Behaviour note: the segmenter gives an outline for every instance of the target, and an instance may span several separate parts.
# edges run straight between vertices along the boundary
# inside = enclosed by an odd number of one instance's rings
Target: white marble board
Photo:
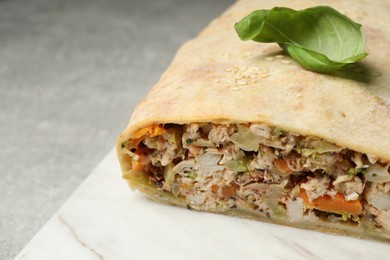
[[[148,199],[138,192],[132,192],[128,187],[126,182],[122,179],[115,153],[113,149],[97,167],[78,189],[18,255],[16,259],[132,259],[295,259],[390,259],[390,245],[380,242],[375,242],[340,236],[332,235],[220,215],[193,211],[177,207],[158,204]]]

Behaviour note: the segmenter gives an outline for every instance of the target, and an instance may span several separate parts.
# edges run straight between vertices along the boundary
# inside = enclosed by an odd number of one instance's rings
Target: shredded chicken
[[[234,130],[231,127],[223,125],[218,125],[217,127],[213,127],[210,131],[208,135],[208,138],[210,141],[218,146],[223,145],[223,144],[228,142],[231,135]]]
[[[301,188],[305,189],[310,201],[322,196],[326,193],[329,187],[330,181],[329,177],[328,176],[325,176],[321,177],[313,178],[309,177],[309,180],[305,183],[301,184]]]
[[[251,161],[250,166],[249,164],[250,169],[257,170],[267,170],[272,168],[273,166],[273,161],[277,159],[277,157],[273,152],[271,148],[264,146],[260,146],[260,148],[258,154],[255,159]]]
[[[335,185],[335,190],[346,195],[348,195],[354,193],[361,194],[363,191],[364,186],[362,181],[358,176],[357,178],[356,176],[351,179],[350,180],[338,183],[333,182],[334,187]]]
[[[196,169],[198,170],[200,176],[207,176],[217,171],[221,171],[225,168],[223,166],[219,165],[218,164],[221,159],[221,156],[216,154],[208,153],[207,152],[197,158],[197,164],[195,168]]]
[[[390,163],[371,156],[347,149],[311,136],[303,136],[276,128],[263,123],[243,124],[227,124],[193,123],[185,125],[167,125],[160,135],[154,136],[145,135],[141,141],[127,142],[123,144],[124,151],[132,160],[132,165],[148,174],[149,182],[159,189],[170,192],[175,196],[184,199],[190,208],[199,209],[217,209],[221,211],[236,207],[257,212],[274,217],[288,217],[291,221],[312,220],[327,214],[329,221],[357,221],[366,216],[375,219],[376,224],[390,231]],[[358,207],[357,214],[344,211],[320,208],[321,200],[341,199],[346,202],[355,203]],[[359,212],[359,205],[365,209]]]

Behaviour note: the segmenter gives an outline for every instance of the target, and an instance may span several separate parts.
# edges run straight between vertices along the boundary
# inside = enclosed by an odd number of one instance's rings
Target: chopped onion
[[[171,163],[166,166],[165,165],[164,172],[164,178],[165,182],[167,185],[171,185],[173,184],[175,180],[175,176],[176,174],[173,170],[173,169],[175,165],[172,163]]]
[[[172,193],[176,198],[180,193],[180,184],[178,184],[177,182],[173,184],[172,189]]]
[[[368,167],[365,173],[365,177],[367,181],[375,182],[376,183],[389,182],[390,180],[390,174],[387,169],[377,164],[376,164]]]
[[[379,191],[375,189],[369,188],[366,194],[366,196],[367,202],[374,207],[379,210],[390,210],[390,196],[387,194],[383,192]]]
[[[302,199],[300,198],[296,198],[295,200],[289,199],[288,200],[286,204],[286,205],[288,212],[289,215],[292,222],[298,221],[302,221],[304,210],[304,204]]]
[[[230,140],[234,143],[240,148],[245,151],[258,151],[259,147],[259,143],[261,143],[262,142],[264,138],[256,135],[252,132],[250,131],[248,127],[241,125],[237,125],[238,132],[234,133],[231,137]]]

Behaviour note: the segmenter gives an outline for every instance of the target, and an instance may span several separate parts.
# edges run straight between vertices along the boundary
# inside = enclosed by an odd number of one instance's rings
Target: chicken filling
[[[362,219],[375,220],[375,225],[390,232],[390,162],[341,147],[312,136],[303,136],[261,123],[243,124],[229,124],[194,123],[186,125],[167,124],[150,126],[137,131],[130,140],[122,144],[123,151],[128,154],[133,168],[127,176],[131,177],[133,173],[142,173],[148,184],[164,192],[169,192],[186,203],[189,208],[221,212],[234,208],[255,212],[271,218],[287,218],[291,221],[301,221],[305,218],[319,218],[326,221],[359,224]]]

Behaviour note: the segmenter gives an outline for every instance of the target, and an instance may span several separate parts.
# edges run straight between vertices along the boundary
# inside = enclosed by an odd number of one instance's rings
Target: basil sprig
[[[298,63],[309,70],[320,72],[329,72],[341,69],[347,64],[355,62],[362,59],[368,55],[364,50],[366,42],[362,26],[330,7],[326,6],[318,6],[298,11],[283,7],[276,7],[270,10],[258,10],[253,12],[234,25],[241,40],[253,40],[259,42],[275,42]]]

